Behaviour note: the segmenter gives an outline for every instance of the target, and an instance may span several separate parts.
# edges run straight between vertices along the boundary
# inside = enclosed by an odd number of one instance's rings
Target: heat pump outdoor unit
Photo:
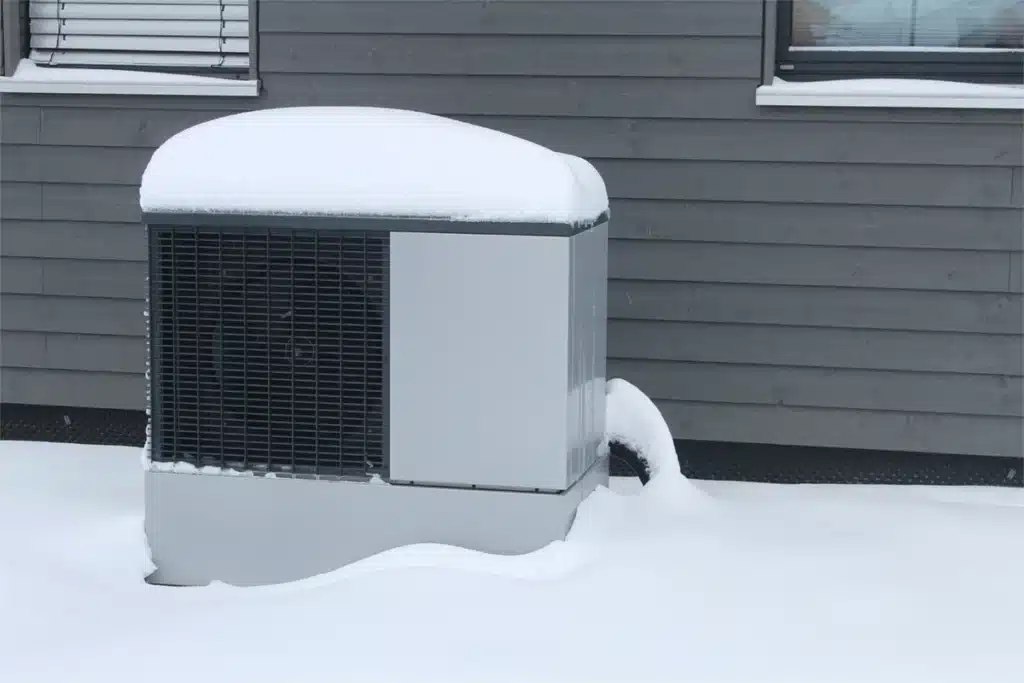
[[[151,583],[198,586],[216,580],[240,586],[292,581],[329,571],[379,552],[412,543],[441,543],[501,554],[529,552],[566,536],[580,500],[608,478],[604,444],[608,200],[603,182],[591,164],[503,133],[423,113],[373,108],[317,107],[264,110],[219,118],[181,132],[157,150],[143,176],[140,198],[149,239],[150,436],[146,447],[146,534],[156,568]]]

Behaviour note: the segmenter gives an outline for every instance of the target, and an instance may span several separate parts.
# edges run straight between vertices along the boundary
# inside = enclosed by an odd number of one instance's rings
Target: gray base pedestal
[[[598,486],[608,484],[608,462],[605,456],[568,490],[560,494],[398,485],[345,481],[329,481],[148,471],[146,475],[146,529],[156,570],[148,582],[162,585],[197,586],[216,580],[237,586],[263,585],[297,580],[328,572],[382,551],[414,543],[441,543],[497,554],[521,554],[541,548],[552,541],[564,539],[580,502]]]

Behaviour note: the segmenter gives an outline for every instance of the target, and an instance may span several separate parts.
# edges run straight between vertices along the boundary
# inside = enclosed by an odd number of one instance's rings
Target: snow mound
[[[576,224],[595,221],[609,209],[604,180],[588,162],[499,131],[421,112],[369,107],[294,107],[259,110],[221,117],[181,131],[157,149],[143,175],[140,193],[142,211],[266,215],[368,216],[406,217],[447,220]]]
[[[638,499],[638,504],[644,506],[644,511],[631,513],[654,518],[660,516],[691,512],[695,503],[706,506],[712,499],[691,483],[681,472],[678,457],[671,432],[659,410],[650,398],[634,385],[622,378],[613,378],[606,383],[606,424],[605,443],[617,441],[634,451],[645,464],[650,477]]]
[[[636,452],[646,465],[652,481],[662,474],[680,474],[679,462],[670,430],[657,407],[640,389],[624,379],[615,378],[608,381],[606,385],[606,441],[619,441]]]

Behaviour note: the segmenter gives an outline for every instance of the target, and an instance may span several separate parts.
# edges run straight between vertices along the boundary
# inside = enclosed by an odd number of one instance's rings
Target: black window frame
[[[877,50],[861,52],[849,51],[791,51],[794,0],[776,0],[778,10],[775,61],[775,76],[788,81],[814,81],[859,78],[902,78],[994,84],[1024,84],[1024,53],[929,52],[921,53]]]

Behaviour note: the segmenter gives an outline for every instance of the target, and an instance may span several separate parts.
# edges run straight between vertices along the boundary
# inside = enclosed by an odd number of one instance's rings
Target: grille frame
[[[289,224],[262,225],[256,220],[251,226],[217,224],[197,216],[190,220],[177,220],[172,223],[146,223],[149,270],[147,289],[147,386],[150,428],[150,460],[159,468],[169,468],[182,462],[199,468],[209,465],[220,469],[278,478],[361,481],[377,477],[387,481],[390,473],[389,413],[390,409],[390,232],[349,227],[341,220],[311,224],[297,217]],[[320,429],[313,429],[312,466],[297,467],[295,441],[291,442],[288,456],[275,457],[274,424],[290,421],[295,435],[295,363],[290,356],[292,410],[277,418],[270,418],[272,404],[282,405],[268,390],[266,397],[267,422],[265,444],[257,443],[263,450],[257,457],[250,456],[247,441],[243,443],[241,460],[221,450],[212,457],[201,453],[194,458],[184,457],[174,446],[173,420],[168,420],[165,363],[166,334],[170,339],[175,333],[167,329],[176,323],[164,308],[175,310],[177,292],[164,292],[163,269],[173,278],[181,277],[161,255],[163,237],[174,243],[182,237],[193,240],[198,259],[200,236],[219,240],[215,263],[223,270],[225,266],[223,239],[237,240],[245,253],[257,240],[256,246],[266,250],[265,291],[256,290],[265,297],[268,317],[257,331],[265,333],[266,382],[269,389],[275,375],[272,354],[275,348],[270,316],[272,289],[282,286],[282,274],[275,275],[271,261],[285,254],[271,253],[273,241],[304,239],[317,246],[321,240],[334,241],[337,279],[334,287],[313,280],[313,327],[318,335],[322,325],[320,296],[336,296],[337,322],[337,433],[332,435],[337,443],[337,456],[324,458],[327,462],[336,461],[336,466],[321,466]],[[378,356],[379,370],[374,370],[365,358],[359,371],[365,387],[375,380],[374,393],[363,392],[361,420],[357,420],[363,434],[362,467],[353,464],[355,456],[345,455],[344,440],[353,438],[347,428],[354,424],[342,416],[351,406],[345,406],[345,394],[353,391],[342,368],[342,357],[347,351],[345,336],[353,334],[346,326],[344,309],[354,301],[361,301],[365,311],[359,323],[363,328],[363,355],[369,357],[371,345]],[[343,277],[362,276],[367,283],[373,274],[380,276],[375,291],[354,299],[343,291]],[[346,249],[360,241],[362,245],[363,270],[345,270]],[[296,304],[295,249],[286,252],[293,262],[286,279],[293,309]],[[195,323],[202,321],[204,303],[199,288],[199,261],[195,261],[196,283]],[[318,388],[324,363],[322,346],[318,344],[312,376]],[[222,363],[227,349],[226,328],[212,344]],[[241,303],[243,334],[247,341],[251,334],[248,303]],[[374,344],[369,341],[370,318],[369,307],[375,303],[373,334],[379,337]],[[225,291],[221,288],[218,296],[221,307],[216,312],[223,326]],[[241,404],[250,406],[249,388],[243,380]],[[216,422],[224,444],[224,406],[220,404],[220,420]],[[221,396],[225,395],[225,366],[218,369]],[[378,249],[376,271],[368,267],[373,249]],[[200,423],[198,399],[200,389],[196,389],[197,415],[194,422],[198,434]],[[247,422],[250,411],[243,410],[243,431],[252,432]],[[318,421],[322,397],[316,395],[314,412]],[[249,272],[243,256],[243,279],[248,287]],[[193,367],[197,378],[202,370],[197,359]],[[197,453],[201,450],[200,436],[196,435]],[[314,261],[324,254],[314,250]],[[263,458],[267,465],[259,466],[258,458]],[[291,468],[280,466],[286,459]],[[372,409],[368,406],[376,399],[377,405]],[[225,275],[222,271],[218,276],[222,283]],[[314,273],[319,273],[319,265],[314,265]],[[375,437],[367,435],[375,428]]]

